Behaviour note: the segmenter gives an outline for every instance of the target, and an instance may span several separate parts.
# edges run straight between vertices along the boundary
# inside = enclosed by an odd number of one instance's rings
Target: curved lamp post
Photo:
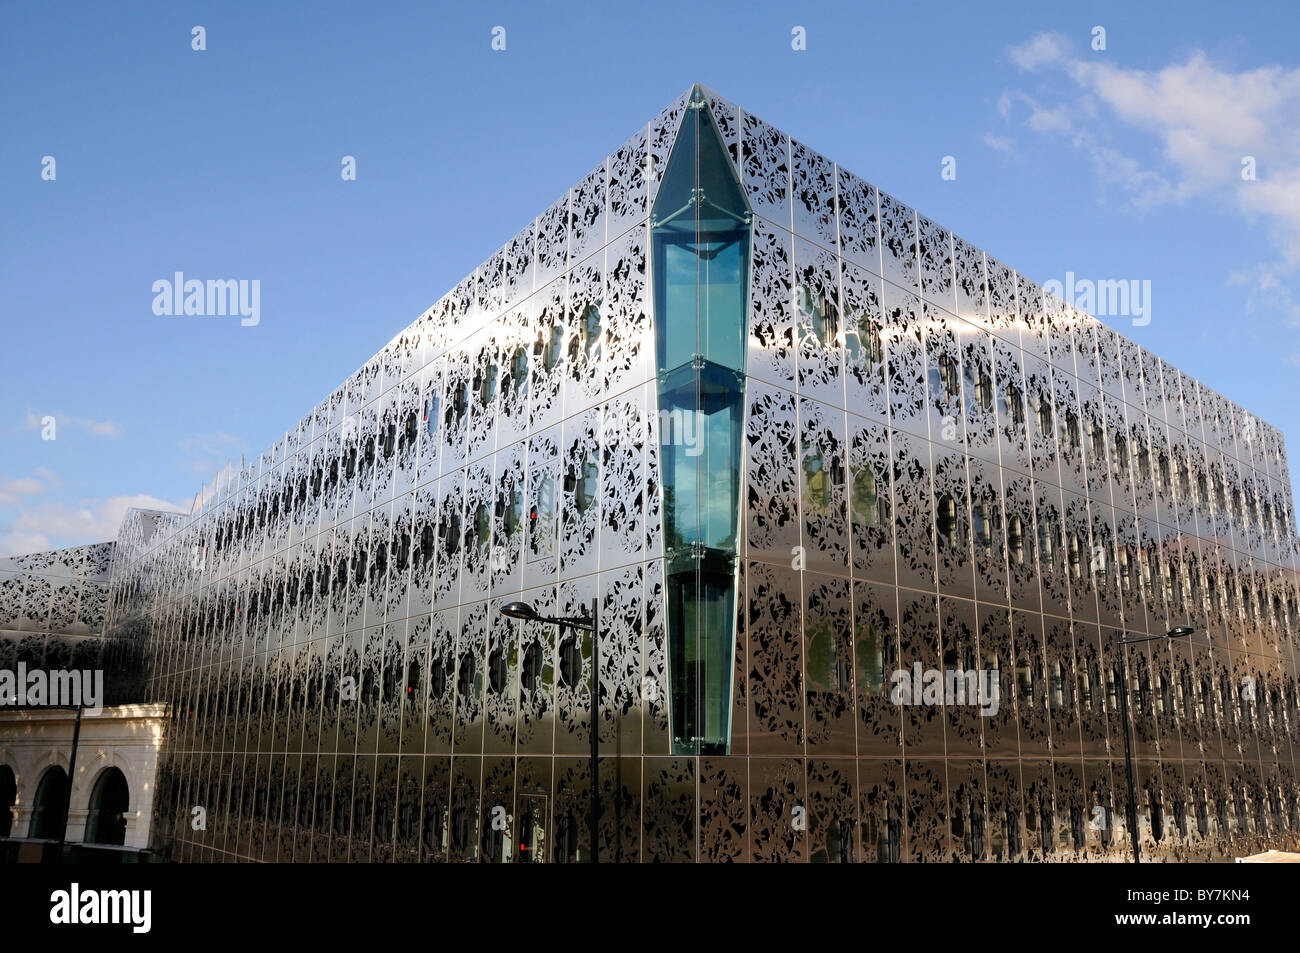
[[[589,614],[579,618],[559,618],[540,616],[531,604],[520,601],[508,603],[501,607],[500,612],[506,617],[525,622],[539,622],[592,633],[592,669],[590,703],[590,783],[589,826],[591,858],[592,863],[598,863],[598,822],[599,804],[598,781],[598,694],[599,690],[598,617],[598,599],[591,599]]]
[[[1129,687],[1125,661],[1125,645],[1189,636],[1195,631],[1191,626],[1178,626],[1162,635],[1125,639],[1123,631],[1117,631],[1116,638],[1117,656],[1120,672],[1120,705],[1125,747],[1125,759],[1128,795],[1127,817],[1134,864],[1140,863],[1140,850],[1137,832],[1137,821],[1134,776],[1132,761],[1128,704]]]

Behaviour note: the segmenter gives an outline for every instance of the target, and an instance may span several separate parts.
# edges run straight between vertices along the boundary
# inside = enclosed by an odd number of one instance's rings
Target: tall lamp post
[[[1190,636],[1194,630],[1188,626],[1177,626],[1163,635],[1126,639],[1122,630],[1116,633],[1117,656],[1120,683],[1119,690],[1121,715],[1125,747],[1125,760],[1127,780],[1128,802],[1126,811],[1134,864],[1140,863],[1140,850],[1137,829],[1137,820],[1134,775],[1132,761],[1128,699],[1129,688],[1125,660],[1125,646],[1138,643],[1162,640],[1168,638]]]
[[[540,616],[531,604],[523,602],[512,602],[501,607],[500,612],[507,617],[527,622],[539,622],[592,633],[592,669],[590,699],[590,782],[589,827],[591,862],[598,863],[598,824],[599,804],[598,781],[598,710],[599,703],[598,600],[593,598],[590,604],[589,614],[579,618],[557,618]]]

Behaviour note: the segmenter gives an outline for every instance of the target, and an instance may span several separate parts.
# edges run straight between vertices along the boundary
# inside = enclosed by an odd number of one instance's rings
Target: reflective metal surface
[[[754,216],[746,344],[733,689],[727,754],[676,757],[670,735],[661,430],[652,323],[649,214],[689,97],[683,95],[408,328],[261,456],[210,491],[192,515],[161,524],[132,513],[116,545],[105,633],[143,656],[148,698],[173,705],[154,829],[176,859],[570,862],[589,859],[586,748],[590,678],[600,679],[601,860],[862,862],[1126,859],[1123,747],[1117,702],[1115,636],[1193,626],[1193,637],[1129,650],[1140,834],[1148,859],[1208,859],[1294,844],[1300,828],[1295,752],[1300,743],[1295,518],[1282,434],[900,202],[721,98],[707,97]],[[998,711],[891,701],[893,673],[920,668],[993,670],[999,690]],[[549,616],[573,613],[591,598],[601,599],[601,672],[590,672],[590,644],[572,633],[502,618],[500,605],[522,599]],[[21,644],[39,587],[0,569],[6,645]],[[191,825],[192,807],[206,807],[206,830]]]

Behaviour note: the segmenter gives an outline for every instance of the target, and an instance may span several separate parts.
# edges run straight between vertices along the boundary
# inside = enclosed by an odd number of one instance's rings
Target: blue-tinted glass
[[[660,384],[661,450],[664,472],[664,524],[669,553],[699,545],[726,552],[735,553],[740,494],[739,468],[743,414],[743,388],[741,375],[708,364],[698,370],[688,365],[664,376]]]
[[[661,373],[699,358],[743,371],[750,239],[752,214],[740,187],[706,102],[698,91],[684,117],[652,211],[655,277],[657,367]]]
[[[671,731],[675,753],[727,752],[729,744],[733,653],[735,630],[737,529],[740,504],[741,429],[743,425],[745,340],[752,216],[702,92],[696,88],[673,147],[652,214],[652,251],[663,486],[663,518],[666,547]]]

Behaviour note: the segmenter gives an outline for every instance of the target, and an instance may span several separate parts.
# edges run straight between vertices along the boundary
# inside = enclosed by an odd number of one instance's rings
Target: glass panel
[[[688,556],[675,562],[668,576],[668,600],[670,639],[671,716],[674,751],[704,754],[725,754],[730,736],[731,694],[736,582],[735,561],[727,557]]]
[[[687,365],[661,378],[660,409],[664,491],[664,529],[669,553],[699,545],[732,553],[736,551],[740,485],[739,472],[743,418],[743,390],[741,376],[709,365],[698,371]]]
[[[656,319],[657,366],[660,373],[700,359],[743,371],[750,240],[752,215],[729,160],[707,104],[698,90],[682,122],[652,213]]]
[[[661,444],[664,537],[666,543],[671,727],[674,753],[726,753],[729,747],[733,652],[735,636],[741,444],[744,401],[744,364],[752,216],[702,90],[696,87],[671,152],[652,213],[652,254]]]

